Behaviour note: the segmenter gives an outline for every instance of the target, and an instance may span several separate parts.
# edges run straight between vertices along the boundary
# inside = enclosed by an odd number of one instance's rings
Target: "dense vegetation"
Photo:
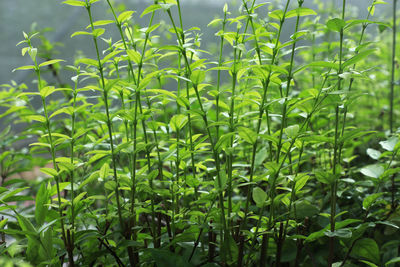
[[[315,0],[313,9],[304,7],[304,0],[260,4],[254,0],[243,0],[239,8],[225,5],[218,18],[208,24],[216,30],[215,44],[201,44],[201,29],[184,27],[180,0],[156,0],[139,15],[109,0],[65,0],[64,4],[86,9],[89,25],[72,34],[71,38],[87,38],[87,45],[93,47],[94,59],[78,53],[74,63],[54,58],[55,48],[40,31],[22,34],[24,38],[19,44],[23,55],[31,58],[32,64],[17,68],[18,71],[31,71],[33,83],[1,85],[0,104],[4,111],[0,116],[8,127],[2,127],[0,137],[0,213],[0,265],[5,266],[200,266],[395,266],[400,262],[399,155],[399,138],[395,89],[399,83],[396,79],[396,0],[390,17],[379,19],[382,4],[390,0],[370,0],[367,17],[358,18],[344,0],[329,8]],[[19,178],[20,173],[41,166],[41,174],[32,181]],[[95,18],[93,10],[107,8],[110,12],[108,18]],[[58,76],[67,72],[72,82],[60,85]],[[30,140],[29,148],[17,145]],[[290,31],[290,38],[283,38],[283,31]],[[148,21],[144,28],[138,25],[141,20]],[[120,36],[112,41],[110,31]],[[25,128],[16,133],[15,124]]]

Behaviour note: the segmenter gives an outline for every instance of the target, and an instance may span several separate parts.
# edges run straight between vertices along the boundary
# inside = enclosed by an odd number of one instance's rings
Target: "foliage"
[[[111,0],[65,0],[63,4],[87,10],[89,26],[71,34],[71,38],[85,38],[94,51],[93,56],[78,55],[73,64],[54,58],[56,46],[48,41],[41,32],[23,33],[24,38],[19,44],[23,56],[29,56],[33,64],[14,69],[34,73],[33,86],[12,82],[1,87],[0,106],[5,110],[0,117],[11,125],[0,132],[0,212],[4,215],[0,222],[2,266],[59,266],[66,262],[70,266],[331,266],[394,266],[399,260],[400,221],[399,198],[399,133],[391,130],[398,112],[391,108],[393,95],[389,99],[390,55],[387,45],[396,45],[388,38],[393,25],[376,17],[384,0],[372,0],[366,17],[354,19],[346,13],[346,0],[338,11],[315,0],[315,10],[304,6],[304,1],[282,1],[277,4],[243,0],[237,12],[226,4],[220,15],[208,25],[216,29],[216,46],[203,46],[200,28],[186,28],[182,21],[183,12],[179,0],[154,1],[140,15],[121,6],[114,7]],[[36,166],[41,166],[41,174],[33,180],[18,179],[19,174]],[[95,19],[92,11],[97,8],[108,8],[110,17]],[[72,82],[62,84],[59,73],[68,73]],[[291,32],[289,39],[282,36],[287,27]],[[112,31],[120,35],[117,41],[110,38]],[[139,26],[138,20],[148,20],[145,27]],[[24,127],[23,131],[15,133],[15,126]],[[17,142],[29,142],[29,148],[22,146]]]

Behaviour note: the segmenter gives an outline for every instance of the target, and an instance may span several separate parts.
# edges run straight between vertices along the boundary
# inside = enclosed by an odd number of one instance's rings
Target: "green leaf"
[[[66,139],[69,140],[70,138],[69,136],[64,134],[58,133],[52,133],[53,138],[54,137],[58,137],[62,139]],[[50,134],[46,134],[42,135],[42,137],[48,137],[49,135]]]
[[[90,32],[82,31],[78,31],[74,32],[71,36],[71,38],[79,35],[88,35],[92,36],[94,35]]]
[[[205,77],[205,71],[197,69],[195,70],[191,73],[190,80],[194,83],[192,84],[197,85],[204,81]]]
[[[159,94],[168,96],[174,99],[177,99],[177,96],[172,92],[167,90],[161,89],[147,89],[146,92],[149,93],[157,93]]]
[[[110,20],[97,20],[99,21],[95,21],[93,24],[93,26],[102,26],[111,24],[115,22],[116,21]],[[91,28],[92,25],[91,24],[87,26],[86,29]]]
[[[178,115],[175,115],[171,118],[170,125],[172,129],[172,130],[176,132],[180,130],[185,126],[188,121],[188,117],[186,115],[180,114],[176,114]]]
[[[25,217],[18,213],[17,212],[16,216],[19,224],[22,230],[29,233],[29,235],[37,235],[37,231],[31,222]]]
[[[130,19],[134,13],[134,11],[126,11],[122,13],[118,16],[117,21],[121,24],[122,24],[126,21]]]
[[[193,70],[200,67],[201,69],[201,67],[205,67],[204,61],[205,62],[206,60],[205,59],[201,59],[196,61],[191,64],[190,65],[190,69]]]
[[[2,118],[10,114],[12,114],[25,109],[27,108],[23,106],[11,106],[9,109],[1,114],[0,113],[0,118]]]
[[[384,172],[384,167],[380,165],[376,164],[372,165],[369,165],[365,167],[364,167],[359,171],[363,174],[369,177],[372,177],[378,179]]]
[[[379,192],[381,193],[375,193],[368,196],[363,200],[363,208],[367,210],[371,207],[378,198],[383,195],[383,192]]]
[[[351,230],[347,228],[342,228],[344,229],[339,229],[332,232],[329,230],[325,231],[324,234],[329,237],[349,238],[353,237],[352,236],[352,232]]]
[[[329,185],[336,181],[336,178],[338,178],[331,173],[332,172],[324,171],[316,171],[315,173],[316,179],[320,182],[325,184],[329,184]]]
[[[230,142],[229,142],[231,139],[231,137],[235,136],[235,133],[233,132],[229,133],[227,133],[222,135],[216,143],[215,146],[215,150],[219,152],[224,149],[226,149]]]
[[[62,108],[57,110],[51,114],[49,118],[51,119],[51,118],[60,114],[64,114],[71,115],[73,114],[73,108],[71,107],[64,107],[66,108]]]
[[[302,218],[311,217],[318,214],[320,211],[317,205],[313,203],[313,204],[305,200],[300,200],[295,203],[296,209],[296,213],[298,217],[298,218]]]
[[[218,176],[215,178],[214,183],[214,187],[220,192],[222,192],[225,188],[227,184],[227,177],[226,172],[221,170],[219,173],[219,177],[220,181],[218,180]],[[221,182],[221,186],[220,184]]]
[[[302,16],[317,15],[317,13],[313,10],[309,8],[301,7],[294,9],[287,12],[285,18],[297,17],[297,16],[301,17]]]
[[[374,263],[379,264],[380,262],[380,253],[379,248],[377,244],[373,239],[369,238],[365,238],[357,241],[356,242],[351,253],[351,256],[361,259],[366,259],[371,261]]]
[[[165,11],[167,11],[173,6],[175,5],[172,3],[167,3],[165,4],[160,4],[161,8]]]
[[[305,35],[309,33],[308,31],[302,30],[304,31],[299,31],[290,36],[290,37],[292,40],[296,40]]]
[[[49,191],[49,196],[52,197],[57,194],[57,186],[55,185],[53,185]],[[63,183],[59,183],[59,187],[60,193],[68,186],[70,186],[70,182],[61,182]]]
[[[305,174],[300,174],[296,177],[295,192],[296,192],[300,191],[306,184],[309,178],[309,175]]]
[[[37,142],[29,144],[29,146],[40,146],[50,148],[51,147],[50,144],[44,143]]]
[[[7,217],[6,219],[1,220],[0,223],[0,229],[4,229],[4,227],[8,221]]]
[[[46,214],[48,210],[48,206],[44,206],[49,203],[49,197],[48,192],[46,186],[44,182],[42,182],[40,187],[36,196],[35,207],[35,218],[37,225],[41,226],[45,222]]]
[[[86,3],[81,1],[75,0],[68,0],[64,1],[61,3],[66,4],[72,6],[79,6],[86,7]]]
[[[48,227],[47,230],[44,231],[40,233],[41,244],[44,250],[44,252],[42,256],[44,258],[50,260],[52,259],[53,249],[53,243],[52,232],[53,232],[51,227]],[[39,253],[43,250],[39,249]]]
[[[108,163],[104,163],[100,170],[99,175],[100,178],[104,180],[108,176],[110,168]]]
[[[91,173],[89,177],[86,179],[80,184],[78,189],[82,189],[85,185],[98,180],[99,176],[99,171],[94,171],[96,172]]]
[[[359,53],[354,56],[348,60],[343,63],[343,68],[345,68],[356,63],[365,58],[376,51],[375,49],[371,49]]]
[[[40,95],[44,98],[45,98],[55,92],[56,90],[54,86],[47,86],[43,88],[40,91]]]
[[[257,140],[257,133],[250,129],[245,127],[238,127],[238,132],[239,136],[247,142],[251,144],[255,144]]]
[[[217,19],[213,19],[207,26],[208,27],[213,26],[217,26],[215,25],[223,21],[222,19],[218,18]]]
[[[33,48],[29,47],[28,49],[28,53],[30,56],[32,60],[33,61],[35,62],[36,61],[37,49],[38,48]]]
[[[346,23],[344,20],[338,18],[334,18],[334,19],[329,20],[326,25],[328,28],[329,29],[333,31],[339,32],[345,27]]]
[[[229,4],[225,3],[223,8],[223,12],[226,13],[228,12],[228,5]]]
[[[155,11],[162,8],[161,7],[159,4],[154,4],[149,6],[142,12],[143,13],[139,16],[142,17],[147,14]]]
[[[379,159],[379,158],[381,154],[381,152],[377,150],[370,148],[369,147],[366,151],[366,152],[371,158],[376,160]]]
[[[268,197],[267,193],[259,187],[255,187],[253,190],[252,195],[253,199],[257,206],[263,206],[265,203]]]
[[[150,249],[151,255],[156,264],[157,267],[192,267],[193,265],[186,261],[184,257],[179,255],[180,254],[173,253],[167,250],[157,249]]]
[[[22,66],[12,70],[12,72],[14,72],[18,70],[34,70],[35,68],[35,66],[31,65],[24,65],[26,66]]]
[[[96,28],[98,29],[95,29],[92,31],[92,35],[97,38],[98,37],[102,35],[103,33],[104,35],[105,29],[101,28]]]
[[[50,60],[42,63],[38,66],[41,67],[55,64],[59,62],[65,61],[66,60],[58,59],[52,59],[54,60]]]
[[[149,34],[157,29],[160,25],[160,23],[156,23],[158,24],[155,24],[150,27],[146,29],[146,34]]]
[[[107,92],[111,90],[114,86],[118,84],[121,81],[118,79],[111,79],[113,80],[109,79],[111,80],[107,80],[107,82],[106,82],[104,90]]]
[[[371,16],[373,16],[375,12],[375,5],[372,5],[368,7],[368,11]]]
[[[87,192],[83,192],[81,193],[77,196],[75,197],[73,201],[73,205],[76,206],[81,199],[87,194]]]
[[[140,53],[134,50],[127,50],[127,52],[129,59],[137,64],[139,64],[141,60],[141,57]]]
[[[375,264],[368,261],[362,260],[359,261],[363,263],[364,263],[371,267],[379,267],[379,266]]]
[[[391,264],[398,263],[400,262],[400,257],[396,257],[392,259],[385,263],[385,266],[387,266]]]
[[[99,62],[96,60],[88,58],[82,58],[78,60],[78,62],[84,64],[94,66],[98,68],[99,66]],[[86,88],[94,89],[93,86],[86,86]],[[96,90],[101,90],[101,89],[97,87],[98,89]]]
[[[387,150],[388,151],[393,151],[398,141],[398,138],[396,137],[392,137],[387,140],[379,142],[379,143],[383,149]]]
[[[1,200],[5,202],[15,201],[12,198],[19,193],[29,188],[27,187],[22,187],[24,188],[13,189],[15,190],[3,192],[0,196],[0,200]]]
[[[284,130],[286,135],[287,135],[288,138],[292,139],[296,138],[299,132],[299,125],[295,124],[297,125],[293,125],[288,127]]]
[[[41,168],[40,171],[50,176],[54,177],[58,176],[58,172],[55,169],[51,168]]]
[[[44,123],[46,122],[46,118],[44,116],[38,115],[27,115],[29,116],[24,116],[24,118],[28,119],[26,120],[31,120],[38,121]]]
[[[302,71],[307,68],[312,67],[319,67],[333,69],[337,70],[339,69],[339,65],[337,63],[321,61],[315,61],[311,63],[301,67],[293,72],[296,73],[297,73]]]
[[[273,11],[268,14],[269,16],[270,17],[277,20],[281,20],[283,18],[284,14],[284,12],[282,10],[278,9]]]
[[[330,224],[323,229],[319,231],[311,233],[306,239],[306,242],[311,242],[316,240],[319,238],[323,237],[328,230],[329,232],[330,226]],[[346,219],[346,220],[338,222],[335,223],[335,228],[336,230],[341,229],[351,224],[363,222],[361,220],[353,219]]]

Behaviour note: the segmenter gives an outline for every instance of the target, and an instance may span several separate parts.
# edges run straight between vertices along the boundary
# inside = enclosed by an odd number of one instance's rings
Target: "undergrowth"
[[[33,72],[32,84],[2,84],[0,104],[6,110],[0,117],[10,125],[1,131],[0,156],[1,172],[0,203],[1,263],[8,266],[179,266],[394,266],[400,262],[399,240],[400,215],[398,201],[399,142],[396,119],[396,7],[391,22],[376,17],[385,1],[371,0],[366,17],[356,19],[344,0],[331,10],[316,0],[312,9],[306,7],[308,0],[281,1],[277,4],[243,0],[238,10],[225,5],[219,17],[210,22],[216,33],[214,47],[202,44],[201,29],[183,25],[184,11],[179,0],[154,1],[139,15],[108,0],[66,0],[63,4],[86,9],[88,26],[72,34],[71,38],[86,38],[94,57],[78,55],[74,63],[51,57],[54,48],[41,32],[24,33],[19,46],[33,64],[14,69]],[[18,174],[39,165],[43,174],[33,181],[19,179]],[[108,18],[96,18],[94,9],[109,9]],[[69,73],[70,83],[60,84],[59,73]],[[25,125],[24,130],[16,134],[11,125]],[[19,149],[18,142],[31,140],[29,147]],[[284,32],[290,31],[290,38],[284,37]],[[148,21],[144,27],[138,21]]]

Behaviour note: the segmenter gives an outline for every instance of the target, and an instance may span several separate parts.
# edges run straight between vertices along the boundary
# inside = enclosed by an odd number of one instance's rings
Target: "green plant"
[[[71,38],[90,38],[94,54],[93,58],[79,55],[73,64],[53,58],[56,52],[41,32],[24,33],[22,55],[29,54],[34,64],[15,69],[34,71],[37,90],[14,83],[1,86],[0,107],[6,109],[1,117],[11,122],[24,123],[24,130],[14,136],[11,128],[2,132],[0,157],[2,185],[0,189],[0,211],[5,217],[0,222],[2,260],[10,264],[26,261],[35,266],[67,264],[71,266],[312,266],[394,266],[399,260],[398,242],[400,222],[398,199],[399,133],[395,131],[394,97],[371,100],[373,95],[386,95],[395,88],[395,57],[392,61],[392,86],[386,87],[388,71],[388,52],[380,48],[390,42],[387,33],[391,27],[373,15],[385,1],[371,0],[366,19],[355,19],[351,7],[343,0],[339,13],[319,1],[314,1],[316,9],[307,8],[304,0],[267,3],[243,0],[238,11],[225,4],[220,17],[215,19],[208,26],[217,28],[217,44],[215,50],[202,44],[201,31],[197,26],[189,29],[183,24],[185,12],[179,0],[154,1],[138,16],[109,0],[65,0],[64,4],[85,9],[89,23],[86,29],[72,33]],[[11,176],[36,166],[42,167],[38,180],[26,181]],[[14,142],[32,137],[37,139],[19,153]],[[373,117],[389,105],[390,122]],[[94,18],[94,8],[106,8],[110,18]],[[71,83],[61,83],[59,75],[64,72],[71,76]],[[45,80],[42,73],[48,68],[53,74]],[[38,39],[44,44],[42,53],[36,46]],[[119,40],[110,39],[111,31],[117,32]],[[392,39],[396,39],[396,20],[394,22]],[[26,209],[22,203],[35,199]],[[139,20],[146,20],[145,28],[140,26]],[[379,89],[371,92],[370,84]]]

